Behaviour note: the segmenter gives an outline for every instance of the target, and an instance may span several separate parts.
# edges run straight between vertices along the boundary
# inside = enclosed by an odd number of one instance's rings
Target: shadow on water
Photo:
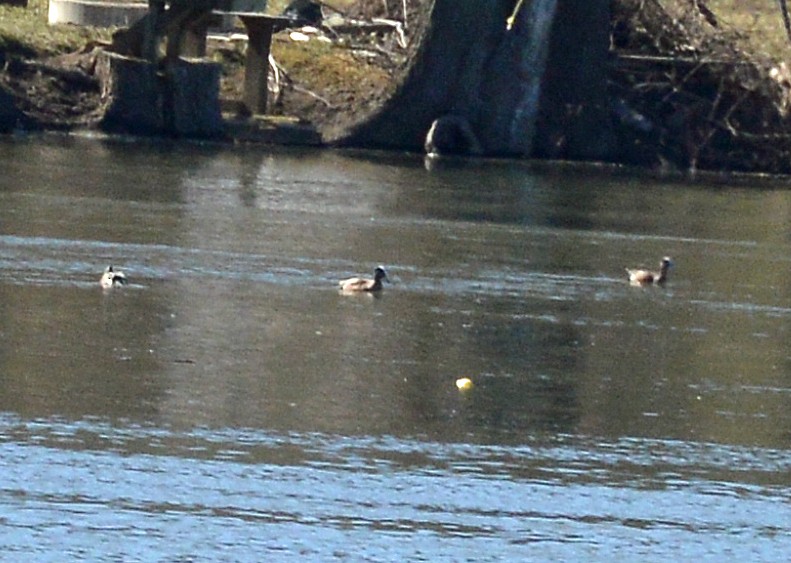
[[[613,171],[499,161],[452,163],[427,171],[420,157],[282,149],[27,139],[0,142],[0,377],[1,447],[9,468],[0,513],[16,527],[29,517],[36,532],[49,528],[76,553],[113,556],[95,545],[104,520],[125,537],[143,537],[152,526],[159,541],[131,542],[153,558],[181,558],[216,550],[221,535],[240,560],[252,540],[270,555],[343,558],[364,549],[371,559],[473,559],[486,552],[497,558],[608,556],[616,553],[659,558],[786,553],[785,509],[778,510],[776,498],[786,496],[791,360],[787,348],[790,315],[788,222],[791,199],[786,190],[647,179]],[[677,264],[665,287],[630,287],[623,267],[654,263],[669,253]],[[380,296],[338,294],[336,279],[369,273],[384,263],[393,279]],[[120,291],[101,291],[97,277],[110,262],[127,273],[132,283]],[[25,552],[36,533],[2,546]],[[454,383],[462,376],[473,379],[473,388],[461,392]],[[25,466],[31,483],[10,475]],[[73,527],[65,524],[84,506]]]

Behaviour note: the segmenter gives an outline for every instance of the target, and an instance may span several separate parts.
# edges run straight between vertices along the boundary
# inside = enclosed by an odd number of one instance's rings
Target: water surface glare
[[[726,560],[779,561],[791,550],[791,466],[790,237],[791,194],[780,181],[665,181],[614,170],[501,161],[451,162],[427,169],[418,156],[55,138],[0,139],[0,546],[4,558],[38,561],[281,561]],[[385,264],[392,282],[378,295],[339,295],[336,280]],[[626,282],[624,266],[655,265],[664,254],[675,259],[665,287],[632,287]],[[130,284],[118,291],[102,291],[97,280],[108,263],[128,273]],[[473,379],[472,389],[457,389],[460,376]]]

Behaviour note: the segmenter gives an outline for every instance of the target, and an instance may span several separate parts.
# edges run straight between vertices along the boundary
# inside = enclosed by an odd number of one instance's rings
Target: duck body
[[[672,265],[672,260],[666,256],[660,262],[660,266],[658,271],[653,271],[645,269],[634,269],[626,268],[626,272],[628,273],[630,283],[637,285],[663,284],[667,279],[669,269]]]
[[[348,278],[340,281],[339,286],[341,291],[350,293],[359,292],[376,292],[381,290],[383,286],[382,283],[383,280],[389,281],[386,271],[383,266],[378,266],[375,270],[373,279],[357,277]]]
[[[128,284],[126,276],[123,272],[114,270],[112,266],[108,266],[105,270],[100,280],[100,286],[106,289]]]

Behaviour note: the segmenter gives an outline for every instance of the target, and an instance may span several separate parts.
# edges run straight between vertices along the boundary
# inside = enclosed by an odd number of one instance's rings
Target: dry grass
[[[292,79],[300,83],[311,83],[317,91],[328,89],[338,90],[350,83],[363,90],[374,87],[389,79],[390,75],[377,65],[369,64],[362,58],[355,56],[347,49],[336,47],[317,41],[312,41],[305,43],[295,43],[279,37],[273,44],[273,55],[282,66],[287,69]]]
[[[791,59],[791,43],[787,37],[780,9],[777,0],[708,0],[707,4],[716,15],[724,28],[736,32],[738,47],[744,51],[768,57],[778,62]]]

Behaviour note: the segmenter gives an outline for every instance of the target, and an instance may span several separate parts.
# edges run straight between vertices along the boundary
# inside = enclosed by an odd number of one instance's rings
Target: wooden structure
[[[165,61],[171,61],[181,57],[203,57],[206,53],[206,38],[209,27],[222,17],[232,16],[240,19],[245,27],[248,37],[248,47],[246,56],[244,93],[242,103],[250,114],[265,114],[267,105],[269,57],[273,33],[293,22],[289,18],[270,16],[262,13],[233,11],[230,0],[171,0],[166,4],[165,0],[149,0],[149,9],[147,15],[130,27],[115,34],[113,40],[113,50],[123,55],[142,58],[152,63],[160,63],[160,43],[166,39]]]
[[[275,32],[286,27],[292,20],[285,18],[256,13],[212,10],[209,17],[201,18],[184,28],[184,33],[178,42],[180,55],[191,57],[203,57],[206,53],[206,41],[207,31],[214,18],[228,16],[237,17],[244,25],[248,38],[248,47],[246,51],[243,103],[248,112],[254,115],[265,113],[267,107],[269,59],[272,37]]]

